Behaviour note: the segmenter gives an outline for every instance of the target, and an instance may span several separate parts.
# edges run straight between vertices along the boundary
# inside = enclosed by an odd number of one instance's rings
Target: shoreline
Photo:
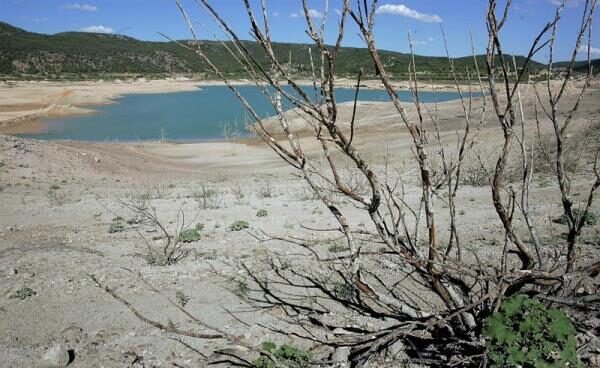
[[[137,94],[155,94],[193,91],[206,86],[223,86],[224,82],[217,80],[146,80],[142,79],[135,81],[100,81],[92,82],[88,81],[68,82],[42,81],[26,81],[10,83],[0,83],[0,134],[7,134],[11,135],[43,133],[47,131],[43,119],[50,118],[69,117],[96,113],[94,107],[115,103],[115,100],[126,95]],[[378,80],[361,81],[361,89],[382,89],[383,87]],[[340,88],[356,88],[356,81],[343,78],[336,80],[336,86]],[[445,92],[456,90],[451,86],[444,84],[434,85],[435,91]],[[254,85],[253,81],[241,79],[230,81],[234,85]],[[402,90],[410,88],[407,81],[395,83],[395,88]],[[297,80],[299,85],[313,85],[310,80]],[[424,84],[420,87],[426,90],[432,89],[431,85]]]

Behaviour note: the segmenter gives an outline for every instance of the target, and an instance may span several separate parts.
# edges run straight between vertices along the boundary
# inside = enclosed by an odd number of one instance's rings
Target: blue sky
[[[53,34],[58,32],[83,30],[123,34],[143,40],[163,40],[156,32],[162,32],[174,38],[189,38],[189,34],[173,0],[0,0],[0,20],[7,22],[30,31]],[[484,52],[486,44],[486,30],[484,20],[486,0],[379,0],[380,7],[377,17],[376,32],[379,48],[404,52],[408,51],[407,32],[411,28],[416,45],[416,53],[424,55],[444,55],[440,25],[444,26],[448,39],[450,51],[453,56],[470,55],[469,31],[473,33],[478,54]],[[510,20],[503,35],[506,53],[525,54],[536,33],[553,16],[558,0],[514,0]],[[301,0],[267,0],[272,24],[272,31],[275,40],[289,42],[308,42],[301,10]],[[568,59],[576,37],[575,31],[581,19],[583,0],[568,0],[557,41],[557,59]],[[248,24],[241,0],[214,0],[213,4],[234,27],[242,37],[248,38]],[[215,29],[208,18],[192,0],[183,0],[192,18],[196,22],[203,38],[212,38],[200,25],[208,25]],[[335,9],[340,7],[341,0],[329,0],[330,15],[327,29],[330,41],[334,39],[337,20]],[[363,46],[355,27],[348,27],[345,46]],[[594,28],[593,57],[600,58],[600,25]],[[310,0],[310,6],[317,18],[324,12],[325,0]],[[548,54],[541,53],[537,59],[542,61]],[[596,26],[599,17],[595,15]]]

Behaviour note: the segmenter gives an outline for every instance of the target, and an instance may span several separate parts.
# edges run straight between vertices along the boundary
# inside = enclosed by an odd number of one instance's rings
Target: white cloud
[[[437,15],[433,14],[433,15],[421,13],[404,5],[400,4],[396,5],[392,4],[383,4],[378,7],[376,11],[377,14],[389,14],[398,15],[410,18],[429,23],[442,23],[442,18]]]
[[[600,48],[590,47],[589,50],[590,54],[595,55],[600,55]],[[586,45],[584,46],[580,46],[578,50],[580,53],[584,53],[587,54],[588,50],[588,46]]]
[[[324,16],[323,13],[320,12],[315,9],[309,9],[308,11],[308,15],[313,18],[321,18]],[[290,15],[291,18],[297,18],[304,17],[304,12],[302,11],[300,12],[292,12]]]
[[[575,7],[580,6],[578,5],[584,1],[580,0],[548,0],[548,2],[555,6],[561,6],[564,2],[566,6],[571,7]]]
[[[280,15],[280,13],[278,12],[274,12],[271,14],[275,17],[281,16]]]
[[[61,6],[60,8],[66,10],[76,10],[90,12],[95,12],[99,10],[99,8],[98,7],[93,5],[87,4],[71,3],[73,4],[66,4]]]
[[[103,26],[104,25],[92,25],[80,29],[80,31],[84,32],[97,33],[111,34],[115,32],[112,28]]]
[[[322,18],[324,14],[314,9],[309,9],[308,12],[309,16],[315,18]]]

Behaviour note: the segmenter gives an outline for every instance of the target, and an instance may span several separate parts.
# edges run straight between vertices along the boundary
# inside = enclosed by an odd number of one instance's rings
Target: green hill
[[[0,74],[14,78],[57,79],[61,78],[74,79],[127,76],[159,76],[186,75],[198,78],[214,78],[207,66],[198,56],[173,42],[160,42],[140,41],[126,36],[75,32],[70,32],[47,35],[28,32],[5,23],[0,22]],[[341,49],[336,69],[339,76],[354,77],[360,68],[364,68],[368,77],[375,77],[372,63],[366,48],[347,48]],[[283,60],[288,60],[290,53],[292,58],[292,70],[296,76],[310,76],[310,64],[308,54],[309,44],[276,43],[274,47],[275,53]],[[241,78],[246,77],[242,68],[228,53],[221,43],[213,41],[201,41],[203,49],[228,76]],[[424,80],[432,79],[436,80],[449,79],[449,66],[446,57],[415,56],[418,70]],[[402,53],[382,50],[380,54],[390,73],[399,78],[407,75],[411,55]],[[455,59],[456,70],[463,74],[468,69],[473,70],[473,57],[463,57]],[[245,41],[246,47],[265,65],[269,65],[259,45],[250,41]],[[479,55],[480,69],[484,71],[484,59]],[[532,62],[531,67],[540,67],[542,64]],[[524,57],[518,57],[518,65],[523,63]]]
[[[588,61],[576,61],[573,67],[573,71],[580,73],[587,73],[588,69]],[[600,72],[600,59],[592,59],[591,62],[593,73],[596,74]],[[559,62],[553,64],[554,69],[568,68],[569,62]]]

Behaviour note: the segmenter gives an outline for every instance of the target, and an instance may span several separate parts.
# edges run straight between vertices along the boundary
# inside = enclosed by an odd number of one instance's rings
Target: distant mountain
[[[20,78],[67,78],[78,79],[119,76],[152,76],[191,75],[198,78],[208,78],[213,77],[206,64],[194,53],[173,42],[161,42],[141,41],[122,35],[68,32],[51,35],[32,33],[5,23],[0,22],[0,74]],[[374,77],[373,65],[367,49],[346,47],[341,49],[337,61],[336,70],[339,76],[355,77],[360,68],[364,68],[368,77]],[[310,77],[311,71],[307,48],[312,46],[307,44],[275,43],[274,52],[286,62],[291,54],[293,74],[300,76]],[[246,77],[243,69],[227,51],[221,43],[214,41],[201,41],[203,49],[228,76],[241,78]],[[449,79],[450,70],[446,57],[415,56],[418,73],[424,74],[423,79]],[[410,54],[381,50],[380,55],[389,72],[398,77],[406,76],[411,60]],[[256,42],[245,41],[245,45],[265,67],[269,65],[260,46]],[[457,71],[462,74],[468,69],[473,71],[473,57],[462,57],[454,60]],[[484,56],[478,56],[479,68],[484,71]],[[529,67],[537,68],[543,65],[533,61]],[[519,56],[516,61],[521,66],[525,57]]]
[[[587,60],[585,61],[577,61],[574,65],[573,70],[580,73],[587,73],[588,69],[588,64]],[[600,59],[592,59],[591,62],[593,73],[596,74],[600,72]],[[570,62],[559,62],[553,64],[554,69],[561,68],[567,68]]]

